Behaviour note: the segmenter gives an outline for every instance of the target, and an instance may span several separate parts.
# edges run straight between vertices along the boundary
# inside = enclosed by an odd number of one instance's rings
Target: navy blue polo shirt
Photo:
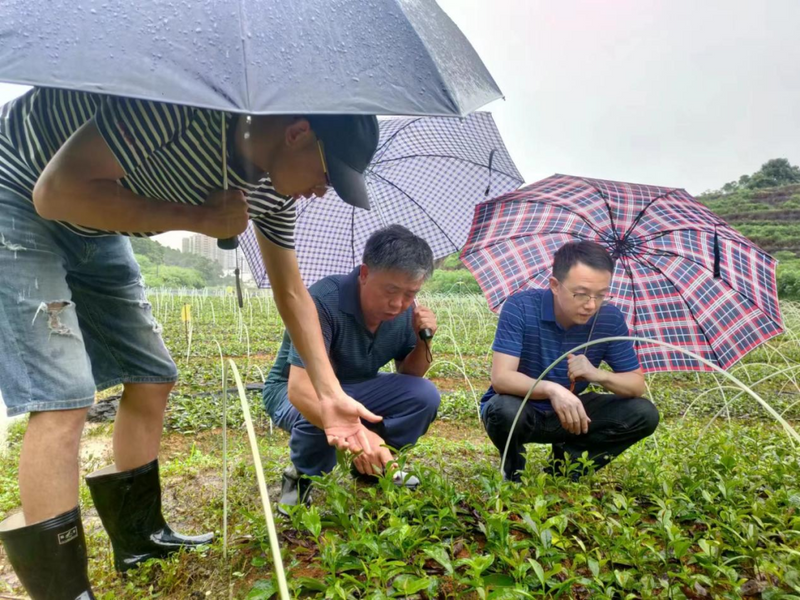
[[[349,274],[327,276],[309,287],[309,292],[316,305],[325,346],[336,376],[342,384],[362,382],[376,377],[380,369],[392,360],[403,360],[416,346],[418,340],[412,324],[413,306],[392,320],[382,322],[374,334],[367,329],[360,306],[359,267]],[[271,414],[285,400],[290,365],[305,367],[302,360],[285,330],[282,343],[273,366],[265,382],[264,397],[266,410]]]
[[[591,339],[630,335],[621,311],[613,305],[603,305],[597,314],[584,325],[574,325],[566,330],[556,321],[552,291],[548,288],[543,290],[530,290],[517,293],[509,297],[502,308],[492,349],[497,352],[520,358],[518,371],[535,379],[557,358],[574,347],[588,341],[593,322],[597,320]],[[593,366],[598,367],[601,362],[606,362],[614,372],[632,372],[640,367],[632,341],[617,341],[595,345],[577,352],[585,353]],[[545,376],[545,380],[558,383],[568,388],[570,384],[567,362],[565,358]],[[543,410],[553,410],[549,400],[534,400],[533,405]],[[575,386],[574,394],[585,392],[589,382],[578,381]],[[482,405],[496,393],[491,386],[481,400]]]

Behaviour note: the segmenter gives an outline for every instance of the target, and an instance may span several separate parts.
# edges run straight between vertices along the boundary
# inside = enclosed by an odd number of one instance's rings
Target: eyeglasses
[[[581,305],[588,304],[590,300],[594,300],[598,306],[602,306],[608,304],[613,298],[612,296],[603,294],[599,295],[591,295],[584,293],[572,293],[573,299]]]
[[[329,174],[325,158],[323,142],[319,139],[317,139],[317,143],[326,183],[327,187],[332,187],[332,185]]]

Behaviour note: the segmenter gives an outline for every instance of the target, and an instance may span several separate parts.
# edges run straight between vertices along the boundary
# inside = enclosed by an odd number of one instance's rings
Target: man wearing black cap
[[[331,184],[345,202],[369,208],[363,173],[378,146],[378,124],[374,116],[238,116],[194,108],[63,90],[36,88],[0,109],[0,388],[9,416],[31,413],[21,452],[19,477],[22,511],[0,523],[0,536],[11,564],[32,598],[93,598],[86,572],[86,551],[78,504],[78,449],[84,421],[96,391],[123,383],[124,389],[114,431],[114,464],[86,477],[94,503],[112,542],[117,570],[125,571],[150,558],[209,542],[212,535],[189,537],[173,532],[162,517],[157,459],[167,398],[178,372],[163,343],[126,235],[144,236],[171,230],[188,230],[223,239],[238,235],[253,220],[278,308],[315,388],[329,444],[356,451],[368,446],[361,420],[380,421],[343,391],[329,363],[314,304],[300,278],[293,243],[296,198],[322,195]]]

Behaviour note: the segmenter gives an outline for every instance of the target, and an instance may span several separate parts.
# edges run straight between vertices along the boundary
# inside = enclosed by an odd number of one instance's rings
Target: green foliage
[[[455,270],[447,270],[437,269],[432,276],[426,283],[423,289],[426,293],[435,294],[473,294],[482,293],[477,282],[469,271],[465,269]]]
[[[576,483],[543,473],[548,447],[530,444],[522,485],[502,483],[498,456],[476,416],[476,402],[488,384],[489,353],[497,319],[480,295],[434,295],[421,299],[437,313],[440,328],[434,341],[432,377],[443,392],[439,418],[415,447],[398,455],[403,468],[423,481],[416,492],[397,487],[386,477],[369,487],[351,479],[344,457],[335,471],[315,481],[312,507],[299,507],[277,524],[291,598],[577,598],[798,598],[800,590],[800,455],[779,426],[751,399],[710,374],[664,373],[647,376],[651,396],[663,418],[654,436],[632,447],[605,469]],[[277,498],[281,473],[289,461],[288,436],[271,430],[254,383],[261,381],[279,344],[282,326],[271,298],[264,292],[247,295],[240,311],[233,296],[211,292],[189,295],[150,291],[154,315],[164,326],[164,338],[180,367],[180,378],[169,403],[161,460],[166,514],[186,532],[217,531],[217,539],[207,550],[151,561],[120,578],[115,572],[107,536],[91,517],[86,520],[90,575],[100,598],[276,598],[274,567],[237,393],[228,394],[228,551],[224,559],[220,537],[222,518],[220,353],[235,360],[246,383],[271,499]],[[730,370],[796,425],[800,419],[800,344],[800,306],[784,301],[782,307],[788,332],[754,351]],[[12,429],[6,455],[0,457],[0,520],[18,505],[16,469],[24,422]],[[88,438],[111,445],[109,426],[89,426]],[[0,579],[0,595],[22,596],[16,581]],[[105,465],[107,457],[82,458],[82,472]],[[81,506],[91,516],[90,496],[82,485]],[[181,321],[181,307],[191,305],[191,325]]]
[[[458,252],[453,254],[449,255],[442,260],[441,265],[437,268],[445,270],[465,270],[466,268],[459,258]]]
[[[762,165],[760,170],[750,175],[742,175],[739,180],[726,183],[719,191],[724,194],[729,194],[741,190],[754,190],[796,184],[800,184],[800,167],[793,165],[785,158],[776,158],[768,161]]]
[[[767,252],[774,253],[787,250],[800,257],[800,168],[789,164],[786,159],[775,159],[765,163],[760,171],[750,176],[743,176],[739,182],[730,182],[720,190],[698,196],[698,200]],[[798,296],[786,291],[795,286],[788,278],[783,286],[782,297],[793,298]]]
[[[151,258],[147,256],[135,255],[136,259],[140,266],[141,271],[147,286],[151,288],[165,287],[166,288],[193,288],[198,289],[206,287],[206,281],[200,272],[194,269],[172,266],[167,266],[160,264],[153,264]]]
[[[156,273],[145,274],[147,285],[151,287],[169,286],[182,287],[209,287],[222,285],[222,267],[216,262],[195,254],[186,253],[164,246],[149,238],[142,238],[130,237],[132,247],[136,256],[145,256],[156,269]],[[194,270],[200,279],[181,271],[169,270],[165,276],[161,271],[163,266],[170,267],[178,267],[185,270]],[[173,281],[178,282],[184,281],[188,283],[172,283]],[[197,281],[203,282],[197,286]]]

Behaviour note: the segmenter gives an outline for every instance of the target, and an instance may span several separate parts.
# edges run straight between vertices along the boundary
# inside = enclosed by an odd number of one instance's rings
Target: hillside
[[[800,258],[800,183],[762,189],[741,189],[731,193],[716,192],[699,196],[699,200],[766,251],[774,255],[782,251],[789,251]]]

